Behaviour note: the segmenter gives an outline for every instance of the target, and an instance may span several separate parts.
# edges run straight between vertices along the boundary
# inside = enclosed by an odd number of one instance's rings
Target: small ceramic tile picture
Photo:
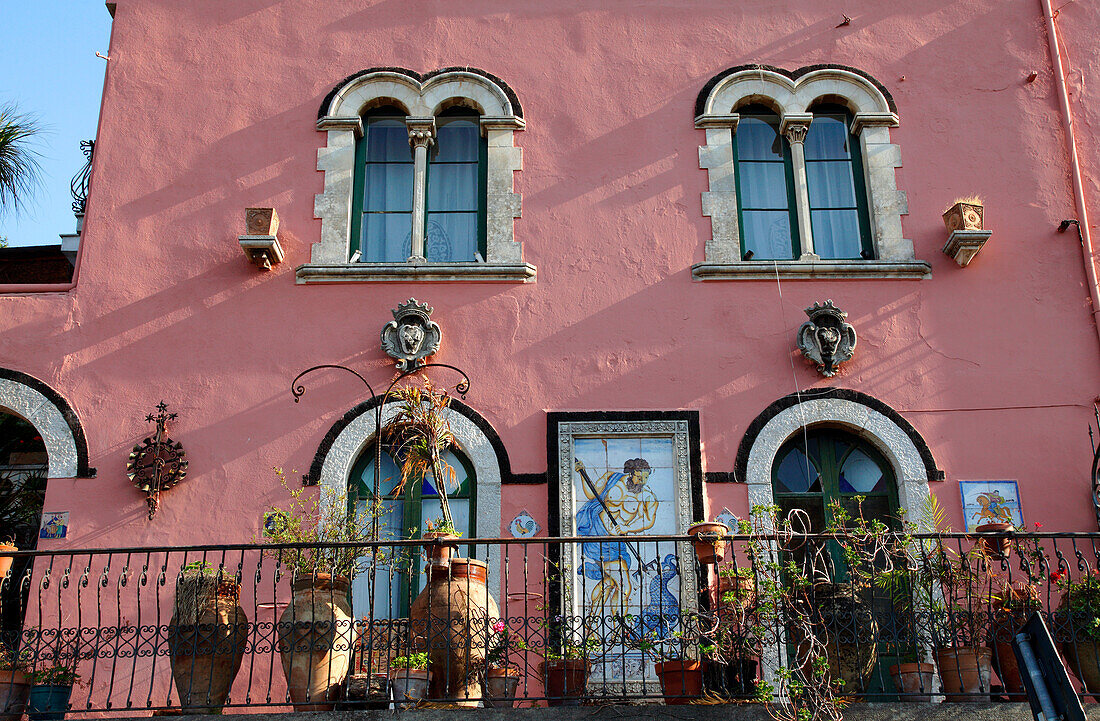
[[[537,535],[542,528],[535,518],[525,509],[515,516],[509,524],[509,529],[512,535],[517,538],[528,538]]]
[[[69,511],[61,512],[45,512],[42,516],[42,524],[40,530],[40,539],[62,539],[66,537],[69,523]]]
[[[997,523],[1011,523],[1016,529],[1022,529],[1024,524],[1018,486],[1018,482],[1014,480],[994,480],[992,481],[959,481],[966,531],[971,532],[981,525]]]

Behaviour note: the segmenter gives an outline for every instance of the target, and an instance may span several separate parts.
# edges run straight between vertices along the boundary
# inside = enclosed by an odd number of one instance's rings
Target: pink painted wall
[[[695,409],[701,412],[704,469],[729,472],[747,424],[771,402],[799,388],[833,385],[868,393],[895,408],[923,434],[948,482],[933,485],[961,527],[957,480],[1018,478],[1026,517],[1051,529],[1096,530],[1087,481],[1091,458],[1086,434],[1100,378],[1100,354],[1079,247],[1073,233],[1055,233],[1059,220],[1077,215],[1039,0],[848,2],[851,25],[837,29],[840,11],[809,0],[773,0],[766,3],[692,2],[690,8],[633,2],[501,3],[120,0],[117,5],[77,288],[70,292],[0,298],[0,365],[36,376],[66,396],[83,421],[98,479],[51,481],[47,510],[72,510],[70,546],[246,541],[256,532],[262,507],[281,496],[272,465],[305,473],[327,428],[361,398],[350,376],[317,376],[300,404],[291,402],[289,380],[316,363],[347,363],[382,384],[393,372],[377,341],[390,309],[411,295],[434,306],[445,340],[438,359],[473,371],[468,402],[497,428],[517,473],[546,470],[546,410]],[[312,205],[323,184],[315,154],[327,139],[313,128],[320,100],[342,77],[378,64],[426,71],[452,65],[473,65],[504,78],[521,99],[528,129],[516,135],[525,163],[514,179],[524,207],[514,231],[539,279],[528,285],[405,283],[298,286],[293,276],[321,232]],[[756,62],[792,69],[819,62],[856,66],[880,80],[896,99],[901,125],[891,132],[905,163],[896,176],[910,203],[904,232],[934,269],[930,281],[786,281],[693,283],[690,272],[712,230],[699,205],[707,181],[696,154],[705,134],[692,125],[694,98],[708,79],[729,66]],[[171,433],[186,446],[191,463],[187,482],[168,493],[155,522],[123,473],[128,451],[150,431],[143,418],[162,398],[181,414]],[[848,312],[861,337],[858,352],[838,376],[826,382],[796,353],[793,339],[804,307],[829,297]],[[1095,179],[1100,105],[1085,95],[1098,66],[1098,10],[1079,2],[1062,10],[1084,140],[1081,156]],[[969,268],[961,269],[939,251],[946,237],[939,213],[957,194],[981,193],[993,239]],[[265,275],[246,262],[237,244],[246,206],[277,207],[286,261]],[[523,506],[545,522],[544,486],[504,488],[504,522]],[[708,488],[711,509],[747,510],[744,486]]]

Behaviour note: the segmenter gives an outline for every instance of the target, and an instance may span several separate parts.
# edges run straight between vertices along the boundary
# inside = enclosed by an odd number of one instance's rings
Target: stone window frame
[[[514,132],[526,128],[517,96],[502,80],[474,67],[445,68],[424,75],[402,68],[370,68],[340,82],[324,100],[318,113],[317,130],[327,134],[327,145],[318,150],[317,169],[324,173],[324,192],[315,196],[314,216],[321,220],[320,240],[312,244],[310,262],[296,268],[297,284],[375,281],[442,281],[535,282],[536,267],[523,261],[522,245],[514,238],[514,220],[521,215],[521,194],[514,192],[513,172],[522,169],[522,149],[514,145]],[[487,143],[486,220],[486,262],[433,262],[414,258],[405,263],[349,262],[352,196],[354,182],[356,142],[363,137],[362,113],[382,105],[394,105],[404,110],[412,144],[423,148],[434,139],[436,114],[456,105],[472,108],[480,114],[480,126]],[[424,190],[423,161],[414,169],[414,189]],[[415,155],[426,160],[426,152],[416,151]]]
[[[477,502],[474,522],[475,536],[469,541],[475,545],[478,538],[499,538],[502,526],[501,491],[504,465],[492,436],[477,421],[475,413],[452,398],[451,404],[443,413],[454,435],[458,449],[475,469]],[[320,495],[325,508],[347,492],[351,472],[361,454],[372,446],[376,435],[375,412],[376,402],[367,401],[350,411],[334,425],[320,446],[311,471],[311,480],[333,492]],[[490,580],[497,575],[499,592],[505,588],[501,571],[501,545],[486,544]],[[381,418],[384,429],[399,411],[399,403],[391,400],[382,410]]]
[[[67,400],[46,384],[30,375],[5,368],[0,368],[0,411],[12,413],[24,419],[33,426],[42,439],[47,453],[47,479],[81,478],[94,478],[97,470],[89,467],[89,452],[82,424]]]
[[[945,480],[943,472],[937,468],[929,448],[915,428],[891,407],[866,394],[842,388],[822,388],[789,395],[775,402],[754,419],[747,430],[738,450],[736,467],[746,485],[749,508],[775,505],[772,471],[778,453],[785,443],[805,429],[824,427],[839,429],[866,442],[883,455],[893,471],[897,486],[899,507],[912,510],[923,509],[931,495],[929,482]],[[777,686],[778,669],[786,663],[787,649],[781,644],[762,656],[762,673],[765,680]],[[919,641],[920,660],[930,662],[932,643],[927,631],[922,631]],[[778,560],[776,545],[772,542],[762,551],[761,562]],[[935,691],[939,691],[938,678],[934,683]]]
[[[908,214],[906,193],[897,189],[894,169],[901,166],[900,147],[890,142],[890,129],[900,122],[891,96],[875,79],[857,69],[835,65],[815,65],[789,71],[761,64],[733,67],[712,78],[701,91],[696,102],[695,127],[706,131],[706,144],[699,147],[699,166],[708,171],[708,188],[702,195],[702,214],[712,219],[712,238],[705,243],[704,262],[691,266],[695,281],[775,279],[854,278],[922,279],[931,277],[930,263],[916,259],[912,241],[904,238],[900,216]],[[866,260],[821,258],[814,254],[802,143],[813,116],[810,109],[821,101],[843,105],[853,114],[850,132],[859,139],[875,258]],[[797,260],[742,260],[733,143],[739,118],[736,109],[751,104],[765,104],[780,115],[780,131],[791,144],[795,178],[793,199],[799,220],[802,254]]]

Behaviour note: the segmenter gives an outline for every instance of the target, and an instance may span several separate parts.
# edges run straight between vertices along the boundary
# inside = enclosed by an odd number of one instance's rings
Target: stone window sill
[[[700,281],[753,280],[773,280],[777,277],[784,280],[831,279],[886,279],[917,280],[931,278],[931,265],[925,261],[915,260],[890,261],[886,260],[823,260],[806,262],[794,260],[774,261],[763,260],[731,263],[698,263],[692,266],[693,279]]]
[[[317,283],[430,281],[435,282],[492,282],[519,283],[536,282],[536,267],[528,263],[508,264],[478,263],[426,263],[422,264],[390,263],[351,263],[331,265],[306,264],[296,268],[296,283],[301,284]]]

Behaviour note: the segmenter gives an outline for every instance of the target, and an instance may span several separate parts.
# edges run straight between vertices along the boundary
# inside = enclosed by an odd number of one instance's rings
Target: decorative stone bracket
[[[239,237],[239,243],[246,256],[254,264],[263,270],[270,270],[273,265],[283,261],[284,254],[277,237],[277,232],[279,225],[279,218],[274,208],[246,208],[246,234]]]
[[[838,369],[840,364],[852,358],[857,341],[856,333],[853,326],[846,322],[847,313],[835,307],[832,300],[828,300],[823,304],[816,303],[804,311],[810,318],[799,328],[797,340],[799,348],[804,356],[817,366],[818,371],[827,377],[832,377]]]

